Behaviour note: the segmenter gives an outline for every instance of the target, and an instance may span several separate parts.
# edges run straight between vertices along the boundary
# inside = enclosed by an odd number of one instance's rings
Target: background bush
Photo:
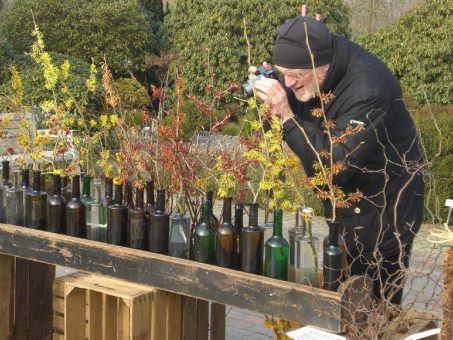
[[[29,50],[34,40],[31,34],[33,27],[33,18],[43,34],[46,45],[46,50],[70,55],[86,62],[91,62],[92,57],[97,65],[104,61],[104,57],[114,73],[119,74],[127,74],[128,70],[140,70],[144,68],[144,55],[148,52],[152,53],[158,51],[158,42],[155,33],[158,29],[158,24],[149,14],[140,3],[134,0],[20,0],[6,4],[1,13],[0,20],[0,34],[10,45],[12,54],[22,54]]]
[[[425,93],[427,99],[434,102],[446,104],[453,104],[453,74],[452,70],[453,50],[453,36],[452,32],[453,20],[451,13],[452,2],[441,0],[426,0],[423,5],[409,11],[398,19],[394,25],[359,39],[359,43],[366,47],[381,58],[400,80],[405,94],[411,96],[418,102],[425,102]]]
[[[248,61],[248,51],[244,31],[243,20],[247,22],[247,34],[250,44],[250,64],[258,65],[265,61],[272,62],[272,50],[278,26],[284,23],[287,19],[300,15],[301,5],[300,0],[270,0],[266,1],[250,0],[178,0],[170,9],[170,13],[166,15],[162,31],[170,47],[174,49],[184,60],[183,71],[187,88],[189,92],[199,95],[203,94],[212,71],[216,74],[216,88],[221,89],[232,81],[241,82],[245,81],[247,77]],[[318,10],[322,15],[322,20],[335,32],[339,34],[349,36],[349,22],[347,9],[341,0],[306,0],[312,17]],[[205,49],[210,49],[208,54]],[[209,62],[210,68],[206,67]]]

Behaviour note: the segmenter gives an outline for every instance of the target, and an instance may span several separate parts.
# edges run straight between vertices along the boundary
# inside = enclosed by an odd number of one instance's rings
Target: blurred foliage
[[[381,58],[400,80],[405,94],[411,96],[419,103],[424,102],[426,98],[432,102],[447,104],[453,103],[453,71],[452,67],[453,53],[453,17],[451,13],[451,2],[442,0],[428,0],[420,6],[409,11],[398,19],[394,25],[360,39],[359,43]]]
[[[266,1],[250,0],[246,1],[240,0],[225,1],[221,0],[178,0],[173,5],[165,18],[162,31],[169,48],[173,48],[185,61],[182,71],[185,77],[185,83],[189,92],[202,96],[213,71],[216,75],[214,87],[218,89],[222,89],[232,82],[242,82],[246,80],[249,63],[248,58],[248,49],[244,29],[244,20],[246,24],[246,30],[250,45],[250,64],[258,65],[265,61],[272,62],[272,51],[277,30],[279,26],[287,20],[300,14],[302,3],[298,0],[274,0]],[[310,16],[314,16],[316,12],[322,13],[322,19],[333,32],[346,36],[350,36],[348,13],[347,9],[341,0],[306,0]]]
[[[12,54],[21,54],[29,50],[33,40],[32,33],[34,20],[39,27],[44,36],[47,51],[64,53],[90,63],[92,57],[97,65],[105,60],[115,74],[126,74],[130,70],[134,71],[145,69],[144,58],[145,53],[157,53],[159,45],[155,34],[160,26],[136,0],[20,0],[6,4],[0,16],[0,34],[10,45]]]
[[[143,108],[148,105],[150,101],[145,87],[140,84],[135,78],[120,78],[114,82],[114,85],[121,102],[121,107],[124,109],[139,109]]]

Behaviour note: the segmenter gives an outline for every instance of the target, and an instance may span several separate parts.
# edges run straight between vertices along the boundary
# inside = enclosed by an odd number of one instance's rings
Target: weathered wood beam
[[[342,294],[259,276],[242,272],[138,250],[62,235],[4,224],[0,224],[0,253],[56,265],[60,265],[144,284],[180,294],[232,306],[315,326],[340,333],[344,328],[341,318]]]

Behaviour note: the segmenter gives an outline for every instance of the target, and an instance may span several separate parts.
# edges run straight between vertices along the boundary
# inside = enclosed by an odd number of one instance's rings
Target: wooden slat
[[[339,333],[345,329],[341,321],[341,294],[301,285],[258,276],[233,270],[162,255],[62,235],[3,224],[0,228],[0,252],[2,253],[97,273],[172,291],[172,292],[250,310],[315,326]]]
[[[61,297],[54,296],[52,300],[53,300],[53,311],[62,314],[64,314],[64,307],[65,309],[64,302],[64,298],[59,298]]]
[[[119,298],[118,301],[118,339],[130,339],[130,333],[131,329],[130,324],[130,314],[131,316],[130,303],[131,301],[128,299]]]
[[[221,340],[225,340],[226,325],[225,322],[226,312],[226,308],[224,304],[211,303],[211,339]]]
[[[209,338],[209,303],[210,302],[199,299],[197,299],[197,339],[200,340],[208,340]]]
[[[53,329],[54,333],[56,332],[60,333],[64,333],[64,318],[63,316],[55,315],[54,313],[53,318]]]
[[[11,340],[13,337],[14,326],[13,328],[14,316],[14,264],[15,260],[14,257],[5,255],[0,255],[0,340]]]
[[[65,306],[65,328],[64,333],[67,340],[78,340],[85,339],[86,335],[86,293],[85,289],[66,287]]]
[[[111,296],[103,294],[103,318],[102,322],[103,332],[103,340],[117,339],[117,316],[118,298]]]
[[[168,293],[168,300],[166,314],[166,330],[167,340],[180,340],[182,336],[182,296],[178,294]]]
[[[89,291],[88,321],[89,323],[89,340],[102,340],[102,315],[103,311],[102,300],[102,294],[98,292],[94,291]]]
[[[197,340],[197,301],[195,298],[184,296],[182,300],[183,306],[183,335],[182,339],[187,340]]]
[[[145,340],[151,339],[151,327],[150,329],[151,312],[153,296],[153,293],[146,293],[141,296],[133,298],[131,302],[131,322],[130,339]]]
[[[155,290],[154,297],[152,306],[151,321],[151,340],[161,340],[166,338],[166,313],[168,296],[168,292],[161,290]]]
[[[28,335],[28,310],[29,282],[29,265],[30,261],[25,259],[16,258],[15,271],[15,309],[14,313],[15,319],[14,331],[16,339],[27,339]]]

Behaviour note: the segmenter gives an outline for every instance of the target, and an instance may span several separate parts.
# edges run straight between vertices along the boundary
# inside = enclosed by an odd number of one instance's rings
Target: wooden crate
[[[53,287],[53,298],[54,314],[53,318],[54,332],[54,339],[80,340],[84,339],[103,340],[117,339],[152,340],[164,339],[171,340],[181,339],[181,325],[182,305],[181,296],[151,287],[102,276],[78,272],[73,274],[55,279]]]

